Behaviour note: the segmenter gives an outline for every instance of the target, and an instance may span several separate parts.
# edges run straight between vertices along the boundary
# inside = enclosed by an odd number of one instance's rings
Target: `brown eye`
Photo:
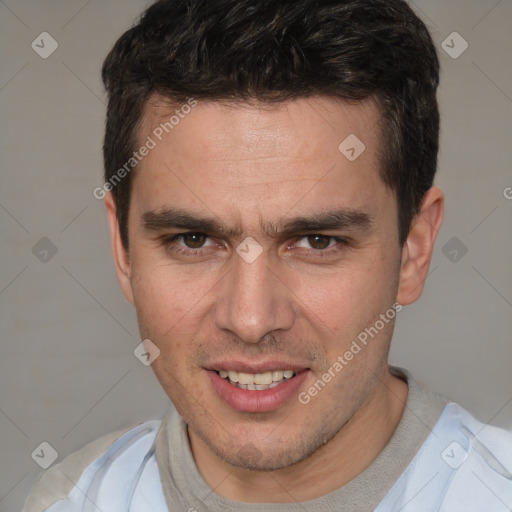
[[[318,235],[308,235],[307,240],[310,245],[313,249],[317,249],[320,250],[328,248],[331,242],[332,237],[328,236]]]
[[[205,243],[208,237],[204,234],[198,233],[186,233],[181,235],[183,242],[188,248],[195,249],[201,248]]]

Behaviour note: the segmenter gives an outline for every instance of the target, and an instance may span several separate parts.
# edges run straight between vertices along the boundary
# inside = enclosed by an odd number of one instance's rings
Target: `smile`
[[[291,367],[284,362],[280,364],[272,363],[273,369],[268,369],[270,365],[262,363],[258,365],[253,364],[251,369],[249,365],[239,363],[235,364],[226,362],[205,371],[211,382],[214,393],[228,406],[233,410],[241,412],[270,412],[278,409],[289,403],[296,403],[293,399],[299,392],[305,381],[310,374],[310,370],[299,366]],[[232,370],[233,366],[238,367],[237,370]],[[281,367],[286,369],[275,369]]]
[[[232,385],[241,389],[253,391],[260,391],[274,388],[284,383],[294,377],[295,373],[293,370],[276,370],[253,374],[231,370],[227,371],[221,369],[218,373],[220,377],[226,380]]]

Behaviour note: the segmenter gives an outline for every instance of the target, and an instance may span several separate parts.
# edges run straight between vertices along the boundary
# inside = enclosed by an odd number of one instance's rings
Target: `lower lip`
[[[245,390],[231,384],[214,371],[208,370],[207,372],[214,388],[219,396],[233,409],[237,411],[250,412],[256,413],[273,411],[284,405],[291,397],[296,395],[299,388],[309,374],[309,370],[303,370],[292,378],[273,388],[264,390]]]

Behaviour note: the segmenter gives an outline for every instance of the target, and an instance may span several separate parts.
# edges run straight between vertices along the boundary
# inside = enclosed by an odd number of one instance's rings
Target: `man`
[[[139,23],[118,40],[103,66],[103,79],[109,95],[104,151],[106,183],[94,193],[105,198],[118,277],[125,296],[136,309],[147,358],[174,406],[163,422],[152,421],[103,437],[47,471],[38,482],[26,504],[25,511],[292,511],[506,511],[512,506],[512,435],[479,422],[461,407],[419,387],[407,371],[388,367],[388,353],[397,312],[420,297],[443,214],[443,193],[433,185],[438,147],[439,118],[436,100],[439,70],[436,53],[427,29],[403,0],[160,0],[148,9]]]

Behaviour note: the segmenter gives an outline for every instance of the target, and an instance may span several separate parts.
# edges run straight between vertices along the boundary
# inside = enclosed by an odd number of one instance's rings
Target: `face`
[[[147,107],[140,133],[141,142],[150,136],[157,142],[134,173],[129,218],[130,255],[123,253],[116,230],[118,270],[123,290],[136,307],[142,339],[150,339],[162,352],[152,365],[156,376],[189,427],[191,445],[205,447],[218,458],[238,467],[267,470],[286,467],[307,457],[339,432],[349,419],[369,401],[379,379],[387,369],[387,355],[394,322],[388,318],[399,293],[402,251],[398,242],[397,206],[394,193],[382,183],[378,173],[379,113],[377,105],[369,100],[356,105],[319,97],[292,101],[270,106],[199,103],[160,140],[153,133],[176,109],[155,96]],[[349,361],[344,357],[360,334],[372,327],[378,331],[354,356]],[[338,146],[353,133],[366,147],[356,159],[349,148],[344,154]],[[345,360],[342,369],[334,363]],[[388,311],[387,322],[379,321]]]

